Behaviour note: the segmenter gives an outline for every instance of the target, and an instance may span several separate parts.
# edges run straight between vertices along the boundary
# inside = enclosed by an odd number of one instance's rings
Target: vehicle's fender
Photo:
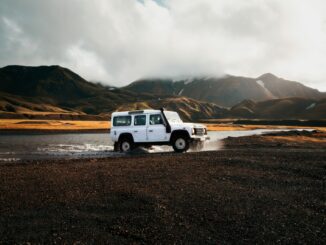
[[[133,141],[131,142],[134,142],[134,139],[132,134],[131,133],[123,132],[125,133],[121,133],[118,137],[118,141],[120,141],[122,138],[127,137],[125,138],[129,138]]]
[[[175,129],[177,130],[173,130],[170,136],[169,142],[170,140],[171,144],[172,142],[177,135],[181,135],[185,136],[190,139],[190,135],[188,131],[185,129]]]
[[[192,124],[184,123],[180,124],[176,124],[172,125],[172,132],[174,131],[183,130],[188,132],[189,136],[192,134],[192,128],[193,130]]]

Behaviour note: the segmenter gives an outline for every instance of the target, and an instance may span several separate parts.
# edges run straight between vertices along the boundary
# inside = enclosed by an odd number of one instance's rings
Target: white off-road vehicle
[[[210,138],[207,135],[207,128],[202,124],[184,123],[180,118],[177,112],[171,111],[165,111],[163,108],[159,110],[142,110],[132,111],[116,112],[112,113],[110,135],[113,142],[114,142],[114,151],[128,152],[139,146],[149,147],[153,145],[168,145],[172,146],[175,152],[186,152],[189,148],[193,148],[199,150],[204,147],[204,142]]]

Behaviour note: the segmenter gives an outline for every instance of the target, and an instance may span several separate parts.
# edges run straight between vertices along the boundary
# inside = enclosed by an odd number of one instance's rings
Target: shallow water
[[[46,159],[62,158],[67,159],[97,157],[107,157],[120,155],[123,156],[123,154],[113,152],[113,142],[111,141],[108,133],[69,133],[65,134],[8,134],[0,135],[0,162],[15,162],[23,160]],[[210,141],[206,143],[204,150],[218,150],[222,148],[221,140],[230,136],[235,137],[254,135],[272,131],[286,131],[277,129],[271,130],[258,129],[256,130],[234,131],[212,131],[208,132],[211,139]],[[155,146],[150,149],[143,149],[144,152],[167,152],[172,151],[172,147],[166,146]]]

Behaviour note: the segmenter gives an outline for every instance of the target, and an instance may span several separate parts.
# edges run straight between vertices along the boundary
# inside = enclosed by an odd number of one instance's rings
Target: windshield
[[[164,114],[169,122],[170,123],[182,123],[182,121],[177,112],[168,111],[164,111]]]

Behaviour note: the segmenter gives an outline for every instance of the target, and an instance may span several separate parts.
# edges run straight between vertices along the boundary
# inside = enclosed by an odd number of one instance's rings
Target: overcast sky
[[[0,67],[11,64],[32,65],[47,65],[56,64],[70,68],[87,79],[120,86],[143,77],[213,75],[230,74],[254,77],[270,72],[284,78],[303,82],[308,85],[326,92],[326,1],[320,0],[142,0],[0,0]]]

